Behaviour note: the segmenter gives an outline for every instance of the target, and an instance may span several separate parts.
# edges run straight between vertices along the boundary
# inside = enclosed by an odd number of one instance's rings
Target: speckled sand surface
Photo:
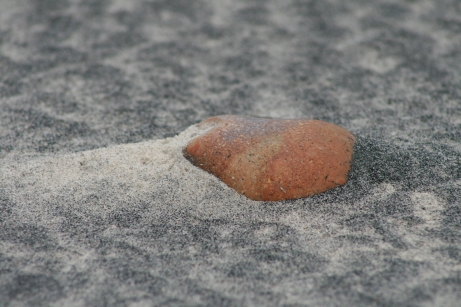
[[[458,0],[425,1],[295,0],[263,1],[107,0],[0,0],[0,306],[451,306],[458,306],[461,298],[461,4]],[[197,129],[190,125],[219,114],[321,119],[351,130],[358,138],[350,180],[345,186],[310,198],[276,202],[253,202],[233,191],[215,177],[194,167],[180,153]]]

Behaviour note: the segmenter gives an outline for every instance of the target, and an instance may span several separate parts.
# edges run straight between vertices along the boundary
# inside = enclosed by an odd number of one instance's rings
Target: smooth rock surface
[[[214,126],[211,130],[190,142],[184,150],[184,156],[195,165],[216,176],[235,190],[253,200],[273,201],[305,197],[320,193],[346,183],[352,157],[355,137],[345,129],[333,124],[322,121],[300,119],[290,120],[248,117],[229,115],[223,115],[204,120],[198,126]]]

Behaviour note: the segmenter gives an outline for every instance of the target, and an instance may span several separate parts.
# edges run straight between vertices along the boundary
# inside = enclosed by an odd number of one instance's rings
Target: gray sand
[[[461,2],[457,1],[347,1],[333,0],[227,1],[139,0],[135,1],[85,0],[0,0],[0,306],[441,306],[458,306],[461,298]],[[310,198],[276,202],[252,202],[185,160],[180,152],[191,138],[205,131],[192,126],[203,119],[222,114],[321,119],[346,127],[358,137],[350,178],[347,185]]]

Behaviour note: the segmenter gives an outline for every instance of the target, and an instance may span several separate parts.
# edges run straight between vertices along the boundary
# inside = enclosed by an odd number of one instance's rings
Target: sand
[[[265,1],[99,0],[21,1],[0,0],[0,306],[381,306],[458,306],[461,299],[461,19],[460,1],[393,1],[289,0]],[[358,137],[349,181],[343,186],[309,198],[276,202],[252,202],[183,158],[181,151],[194,132],[193,124],[220,114],[283,118],[319,119],[344,127]]]

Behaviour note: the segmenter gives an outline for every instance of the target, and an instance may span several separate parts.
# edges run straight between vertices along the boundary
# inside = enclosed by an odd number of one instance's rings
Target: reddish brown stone
[[[351,161],[355,137],[345,129],[330,123],[316,120],[307,120],[301,119],[287,120],[245,117],[228,115],[209,118],[197,125],[215,125],[212,129],[205,134],[191,141],[184,150],[184,156],[195,165],[216,176],[229,186],[253,200],[267,200],[271,201],[304,197],[320,193],[346,183]]]

